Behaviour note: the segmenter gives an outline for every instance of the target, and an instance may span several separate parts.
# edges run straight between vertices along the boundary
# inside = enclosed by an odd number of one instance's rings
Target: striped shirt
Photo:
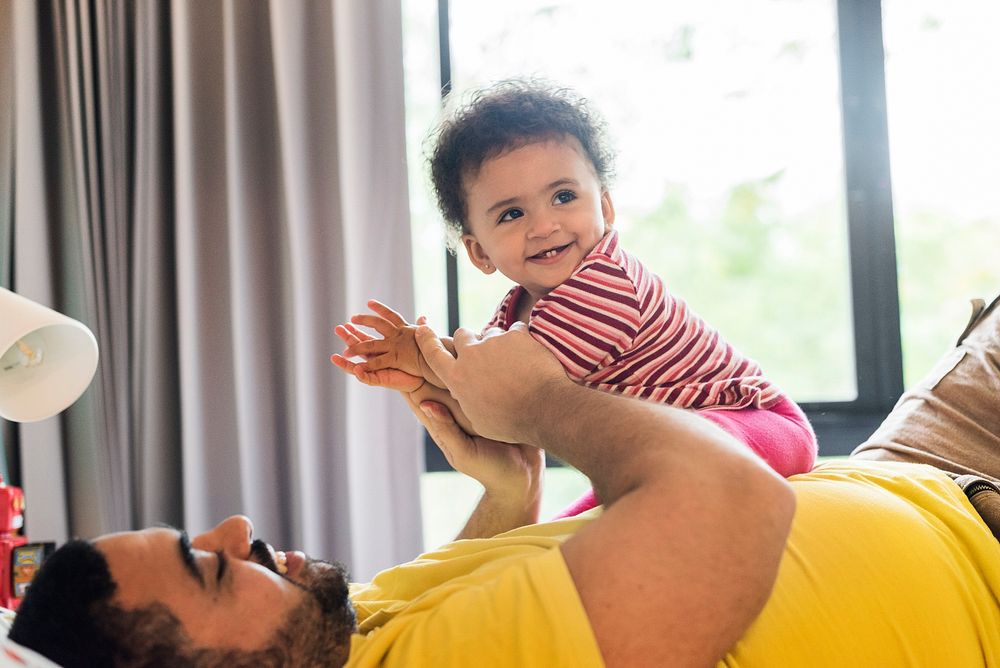
[[[614,229],[602,239],[567,280],[537,301],[529,315],[528,331],[557,357],[571,378],[595,389],[662,402],[682,408],[769,408],[783,396],[779,388],[766,379],[758,364],[741,355],[679,298],[666,291],[662,279],[620,248]],[[517,285],[504,298],[487,327],[509,328],[514,323],[517,305],[525,290]]]

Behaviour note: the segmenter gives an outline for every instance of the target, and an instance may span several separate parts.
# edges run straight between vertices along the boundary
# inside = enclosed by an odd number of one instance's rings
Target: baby
[[[532,82],[506,81],[483,90],[441,126],[430,162],[439,206],[453,237],[459,238],[474,266],[487,275],[498,271],[517,284],[504,297],[487,327],[509,328],[516,321],[526,322],[529,332],[555,355],[571,378],[591,388],[697,410],[746,444],[785,477],[812,468],[817,449],[814,433],[800,408],[767,379],[757,364],[739,353],[680,299],[667,291],[662,280],[622,248],[614,226],[615,212],[608,186],[611,162],[601,123],[585,102],[568,91]],[[333,363],[366,383],[407,391],[420,390],[451,407],[460,425],[469,427],[442,382],[428,369],[415,344],[412,326],[388,306],[371,301],[372,314],[356,315],[335,330],[347,345],[343,355],[333,355]],[[591,492],[562,514],[571,516],[598,503]],[[382,338],[369,337],[354,325],[373,328]],[[353,362],[347,357],[363,357],[364,362]]]

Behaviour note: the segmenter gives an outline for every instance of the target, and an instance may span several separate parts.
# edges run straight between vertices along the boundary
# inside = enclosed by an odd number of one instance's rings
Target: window
[[[906,383],[914,383],[958,336],[962,320],[969,315],[968,298],[977,296],[988,299],[1000,290],[1000,187],[1000,46],[994,37],[1000,25],[1000,5],[979,0],[957,0],[947,3],[918,0],[884,0],[883,5],[892,183],[899,262],[900,308]]]
[[[1000,48],[989,38],[1000,25],[1000,10],[981,0],[959,0],[946,6],[928,1],[884,0],[864,0],[715,0],[699,3],[657,3],[627,0],[612,5],[596,0],[477,2],[473,0],[407,0],[407,82],[411,116],[418,310],[439,323],[481,328],[509,285],[501,278],[480,276],[462,256],[445,263],[440,223],[428,194],[420,143],[440,111],[439,87],[444,80],[459,90],[508,76],[539,75],[573,87],[591,99],[607,119],[618,154],[618,173],[612,188],[623,245],[644,260],[683,298],[804,406],[818,432],[822,455],[845,455],[872,431],[902,392],[904,379],[914,383],[962,329],[969,297],[991,297],[1000,287],[1000,266],[993,258],[1000,241],[1000,123],[1000,70],[985,65],[1000,62]],[[426,36],[444,25],[437,53]],[[433,514],[434,494],[428,491],[424,504]],[[429,470],[437,467],[430,449]]]
[[[855,397],[843,185],[834,10],[826,0],[787,2],[731,0],[707,3],[622,2],[611,12],[604,1],[485,3],[451,0],[452,77],[456,91],[513,75],[536,74],[582,91],[605,116],[618,154],[618,175],[611,189],[622,243],[662,277],[673,293],[682,297],[741,350],[758,360],[777,383],[802,400],[851,400]],[[484,276],[459,257],[459,303],[463,326],[482,328],[510,284],[498,275]]]

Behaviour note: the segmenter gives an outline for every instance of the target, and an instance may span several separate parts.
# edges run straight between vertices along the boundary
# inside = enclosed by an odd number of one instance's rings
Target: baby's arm
[[[371,328],[378,332],[384,338],[378,339],[369,337],[353,345],[348,345],[344,355],[364,357],[363,370],[369,372],[376,372],[388,369],[395,369],[411,375],[421,377],[434,386],[444,389],[445,385],[429,367],[424,360],[415,341],[414,334],[416,327],[407,323],[400,314],[376,300],[370,300],[368,305],[376,315],[364,314],[352,316],[351,323]],[[450,337],[441,337],[442,342],[449,351],[454,350]]]

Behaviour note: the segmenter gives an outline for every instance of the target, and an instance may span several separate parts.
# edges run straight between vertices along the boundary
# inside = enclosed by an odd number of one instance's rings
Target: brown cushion
[[[954,349],[944,356],[923,380],[903,395],[875,433],[851,454],[857,458],[916,462],[930,464],[954,474],[972,474],[1000,482],[1000,296],[987,306],[981,299],[973,302],[973,316]]]

